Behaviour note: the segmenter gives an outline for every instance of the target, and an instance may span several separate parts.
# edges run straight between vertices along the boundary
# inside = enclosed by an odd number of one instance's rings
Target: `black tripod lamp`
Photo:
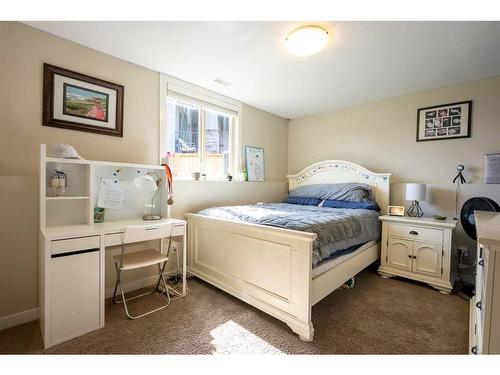
[[[419,201],[426,201],[426,184],[411,183],[406,185],[406,200],[412,201],[411,205],[407,212],[408,216],[415,217],[422,217],[424,213],[423,212],[419,204]]]

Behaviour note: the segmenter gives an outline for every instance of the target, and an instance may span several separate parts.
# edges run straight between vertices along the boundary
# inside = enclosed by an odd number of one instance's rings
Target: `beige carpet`
[[[43,351],[38,321],[0,331],[0,353],[130,353],[229,354],[234,353],[313,354],[400,353],[468,353],[468,302],[455,295],[444,295],[424,285],[401,279],[381,279],[375,272],[367,270],[358,275],[355,289],[339,289],[313,307],[313,323],[315,327],[315,340],[310,343],[302,342],[285,324],[215,288],[197,279],[189,282],[190,293],[186,298],[173,301],[169,308],[136,321],[127,320],[120,305],[114,305],[106,301],[106,327]],[[137,308],[158,302],[155,296],[149,296],[145,304],[132,306]]]

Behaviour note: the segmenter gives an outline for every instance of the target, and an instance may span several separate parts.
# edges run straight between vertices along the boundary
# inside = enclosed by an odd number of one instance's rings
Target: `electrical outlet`
[[[172,243],[171,248],[172,251],[175,252],[178,250],[177,244],[176,243]]]

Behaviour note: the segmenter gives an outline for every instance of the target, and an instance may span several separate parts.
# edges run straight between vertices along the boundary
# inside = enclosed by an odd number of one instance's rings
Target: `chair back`
[[[161,239],[162,238],[170,237],[172,233],[173,223],[160,223],[158,224],[134,225],[126,226],[124,231],[123,238],[123,243],[125,244],[144,241]]]

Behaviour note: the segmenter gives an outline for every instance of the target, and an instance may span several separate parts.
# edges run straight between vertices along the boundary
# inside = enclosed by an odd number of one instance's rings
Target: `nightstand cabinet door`
[[[412,270],[412,242],[410,241],[402,240],[394,238],[388,238],[387,259],[387,264],[393,267],[410,271]]]
[[[441,269],[443,246],[435,244],[414,242],[413,245],[413,272],[426,275],[437,277],[441,277]]]

